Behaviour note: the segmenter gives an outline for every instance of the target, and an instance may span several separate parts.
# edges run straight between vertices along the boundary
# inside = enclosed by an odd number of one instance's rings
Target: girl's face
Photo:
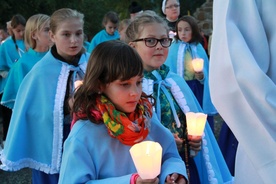
[[[127,113],[130,113],[134,111],[141,96],[142,92],[142,83],[143,77],[141,76],[136,76],[132,78],[129,78],[131,79],[125,81],[117,80],[114,81],[109,84],[104,88],[103,92],[115,106],[117,110]]]
[[[167,2],[165,8],[165,12],[166,18],[173,21],[178,19],[178,18],[180,14],[180,6],[178,1],[176,0],[167,0]]]
[[[24,26],[20,24],[14,28],[12,28],[12,32],[15,37],[15,40],[22,40],[24,36],[25,28],[25,26]]]
[[[190,24],[185,21],[180,21],[177,26],[177,32],[179,39],[183,41],[188,43],[189,42],[191,41],[192,37],[192,30]]]
[[[144,70],[149,71],[149,72],[156,69],[159,69],[162,64],[164,63],[167,57],[168,53],[168,48],[163,47],[159,41],[156,46],[151,48],[145,45],[145,41],[139,41],[137,42],[131,42],[130,45],[136,49],[143,61],[143,64]],[[137,39],[148,38],[155,38],[157,39],[168,38],[167,30],[165,29],[163,25],[156,23],[151,23],[153,24],[149,24],[143,25],[143,29],[141,30],[140,35]]]
[[[81,50],[83,46],[83,38],[84,40],[83,31],[83,24],[79,19],[73,18],[75,19],[68,19],[63,21],[57,28],[56,33],[51,32],[50,30],[50,36],[51,40],[55,43],[57,50],[58,54],[62,56],[65,59],[69,61],[73,59]]]
[[[33,38],[34,39],[36,40],[36,46],[35,50],[39,52],[44,52],[48,50],[50,46],[52,46],[53,43],[50,38],[49,33],[50,28],[49,27],[49,22],[50,21],[46,22],[41,30],[38,30],[34,33]]]
[[[106,25],[105,23],[105,28],[106,32],[110,35],[114,35],[114,31],[115,32],[117,28],[117,24],[112,23],[111,21],[107,21]]]

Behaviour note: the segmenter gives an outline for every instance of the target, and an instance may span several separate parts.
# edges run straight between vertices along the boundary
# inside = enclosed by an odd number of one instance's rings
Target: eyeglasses
[[[177,4],[175,4],[165,7],[167,9],[177,8],[181,5]]]
[[[166,48],[170,46],[172,41],[172,38],[164,38],[160,39],[152,38],[140,38],[142,39],[137,39],[132,42],[135,42],[144,41],[146,46],[151,48],[156,46],[159,41],[160,43],[162,46],[162,47]]]

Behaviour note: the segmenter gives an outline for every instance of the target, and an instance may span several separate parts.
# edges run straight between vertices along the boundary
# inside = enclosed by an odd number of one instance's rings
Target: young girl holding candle
[[[50,38],[54,44],[51,49],[32,69],[24,78],[20,86],[17,94],[6,142],[1,158],[2,163],[1,168],[8,171],[15,171],[27,167],[32,168],[32,183],[37,184],[56,184],[58,181],[63,146],[63,142],[69,133],[71,120],[69,109],[68,99],[71,97],[75,88],[74,82],[83,79],[89,56],[89,54],[84,52],[83,43],[83,22],[84,15],[72,9],[65,8],[55,11],[50,18]]]
[[[47,15],[41,14],[32,15],[28,20],[26,24],[24,38],[25,44],[28,51],[14,64],[9,72],[9,75],[6,83],[6,87],[4,89],[3,96],[1,102],[1,104],[11,109],[13,108],[17,92],[22,81],[25,76],[32,68],[48,51],[52,43],[49,36],[49,29],[50,17]]]
[[[211,101],[209,89],[208,75],[209,71],[209,62],[208,57],[204,49],[201,44],[202,37],[200,33],[199,28],[195,19],[191,16],[183,16],[177,21],[176,26],[176,31],[175,42],[173,42],[170,48],[169,53],[167,59],[165,63],[169,66],[172,71],[178,74],[183,77],[193,92],[203,110],[208,116],[208,121],[212,129],[214,130],[214,122],[213,117],[217,112],[214,106]],[[192,64],[192,60],[198,58],[203,59],[204,63],[202,71],[195,72]]]
[[[175,183],[186,184],[186,169],[179,155],[171,133],[163,126],[159,122],[152,112],[152,107],[146,95],[142,91],[143,67],[141,59],[137,52],[128,45],[118,40],[114,40],[101,43],[95,49],[89,60],[86,73],[82,84],[74,94],[72,129],[68,138],[65,142],[60,175],[59,183],[123,183],[128,184],[149,183],[156,184],[165,182],[169,184]],[[152,141],[159,142],[163,149],[162,158],[161,172],[159,176],[155,178],[145,180],[135,173],[137,172],[129,150],[135,144],[143,141]]]
[[[156,99],[156,104],[154,108],[158,118],[162,124],[170,130],[173,135],[180,154],[186,165],[189,176],[190,183],[211,183],[215,182],[220,183],[232,182],[232,177],[229,171],[218,147],[217,142],[207,122],[201,145],[201,137],[192,138],[187,136],[186,120],[185,113],[190,111],[195,112],[202,112],[201,108],[188,85],[182,77],[170,71],[170,68],[164,64],[168,54],[168,50],[172,41],[169,37],[169,29],[165,21],[155,13],[151,11],[145,11],[134,19],[128,27],[126,31],[126,40],[141,56],[143,63],[144,71],[143,90],[146,94],[151,95]],[[189,150],[193,150],[199,153],[194,158],[190,157]]]

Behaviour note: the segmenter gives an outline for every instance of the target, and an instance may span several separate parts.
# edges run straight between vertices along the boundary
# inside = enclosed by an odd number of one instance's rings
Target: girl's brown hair
[[[101,88],[116,80],[120,80],[124,81],[136,76],[143,76],[143,70],[142,61],[138,53],[131,47],[127,44],[121,41],[117,40],[112,40],[101,43],[97,46],[90,57],[88,63],[85,76],[82,84],[75,93],[74,98],[73,113],[79,112],[87,114],[89,121],[95,122],[90,112],[91,108],[94,109],[95,105],[95,100]]]
[[[197,23],[195,18],[191,16],[185,15],[178,19],[177,23],[176,24],[176,34],[175,38],[176,40],[180,40],[179,37],[177,29],[178,31],[178,25],[180,21],[184,21],[188,23],[191,27],[192,33],[192,37],[189,43],[195,42],[196,43],[200,43],[202,41],[202,37],[200,33],[199,27]]]

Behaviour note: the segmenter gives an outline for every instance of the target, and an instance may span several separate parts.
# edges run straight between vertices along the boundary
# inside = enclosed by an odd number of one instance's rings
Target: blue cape
[[[102,30],[95,35],[91,41],[90,46],[89,44],[88,52],[91,53],[92,53],[92,52],[97,45],[103,42],[111,40],[116,40],[120,38],[119,32],[116,30],[113,35],[109,35],[104,28],[103,30]]]
[[[11,109],[13,108],[18,89],[23,79],[26,75],[32,68],[47,52],[37,52],[34,50],[30,48],[16,63],[14,63],[9,72],[1,101],[1,104]]]
[[[184,59],[184,54],[188,46],[190,46],[192,52],[191,54],[193,59],[196,58],[202,58],[204,61],[204,66],[203,70],[204,74],[203,85],[204,83],[203,100],[203,105],[202,109],[206,114],[211,115],[217,114],[217,111],[213,104],[211,100],[209,86],[209,61],[206,53],[204,49],[200,43],[198,44],[193,44],[195,43],[189,44],[182,41],[174,41],[170,47],[167,59],[165,63],[168,67],[169,66],[171,71],[178,74],[183,77],[184,71],[184,64],[183,57]]]
[[[79,72],[85,72],[89,56],[88,52],[81,55],[78,66],[70,65],[55,58],[50,51],[32,68],[32,69],[25,77],[20,85],[14,106],[13,112],[7,137],[5,147],[1,156],[2,168],[3,170],[14,171],[27,167],[42,171],[51,174],[58,173],[61,165],[61,159],[63,139],[63,122],[64,118],[63,109],[64,101],[69,73],[70,71]]]
[[[194,159],[196,164],[200,179],[202,184],[213,183],[232,183],[233,179],[224,159],[216,140],[214,135],[208,123],[206,124],[202,138],[202,148],[201,150]],[[203,112],[198,102],[193,93],[188,85],[185,81],[184,78],[172,72],[168,72],[166,79],[162,80],[162,79],[158,72],[153,71],[154,76],[159,80],[153,81],[152,79],[148,79],[144,78],[143,83],[143,91],[148,95],[153,94],[153,87],[155,83],[158,83],[160,87],[159,86],[158,90],[166,90],[171,93],[174,98],[173,99],[180,107],[183,113],[190,112]],[[157,108],[155,110],[157,117],[161,118]],[[158,108],[158,103],[162,103],[157,101],[156,105]],[[160,99],[157,96],[156,99]],[[159,92],[156,94],[160,94]]]

